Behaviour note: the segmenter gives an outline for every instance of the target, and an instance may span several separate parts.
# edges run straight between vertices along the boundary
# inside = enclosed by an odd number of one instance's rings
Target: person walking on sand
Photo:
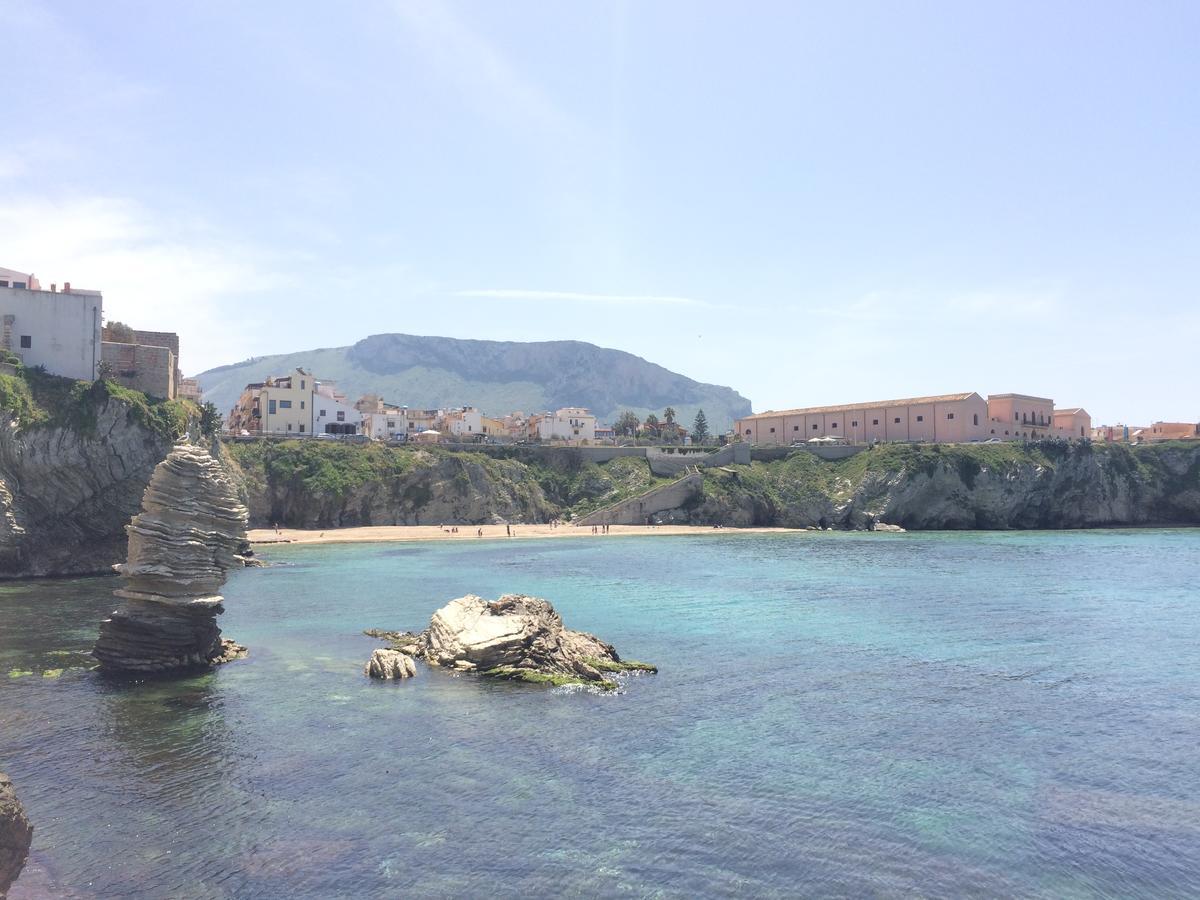
[[[512,536],[512,531],[511,527],[512,526],[507,523],[506,524],[506,535],[510,537]]]
[[[280,530],[278,522],[274,522],[273,526],[276,536],[280,535]]]

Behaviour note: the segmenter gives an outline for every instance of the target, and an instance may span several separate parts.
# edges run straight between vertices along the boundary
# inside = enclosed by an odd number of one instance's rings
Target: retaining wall
[[[675,482],[593,512],[577,521],[581,525],[645,525],[654,514],[680,508],[702,491],[703,479],[702,474],[691,474]]]

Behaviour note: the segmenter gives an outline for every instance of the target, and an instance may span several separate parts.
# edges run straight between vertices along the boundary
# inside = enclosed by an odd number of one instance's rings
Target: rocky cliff
[[[663,516],[665,521],[799,527],[866,528],[873,520],[914,529],[1003,529],[1072,528],[1159,524],[1200,525],[1200,443],[1139,446],[1044,443],[1027,445],[921,446],[884,445],[838,462],[824,462],[801,450],[780,461],[706,472],[704,495],[688,507]]]
[[[28,410],[0,409],[0,578],[105,572],[126,554],[125,525],[139,508],[140,498],[154,468],[170,451],[174,438],[191,426],[184,406],[171,406],[170,415],[158,415],[166,406],[149,407],[142,396],[127,391],[109,390],[102,386],[79,391],[75,397],[57,399],[58,415],[30,424]],[[74,415],[62,415],[68,402]]]
[[[824,461],[801,449],[782,460],[704,469],[701,490],[680,491],[678,508],[654,507],[656,521],[710,525],[863,528],[876,521],[916,529],[1056,528],[1154,524],[1200,524],[1200,443],[1134,447],[1045,443],[1033,445],[885,445],[839,461]],[[627,457],[599,465],[574,459],[568,450],[547,459],[517,454],[508,459],[439,450],[292,442],[281,444],[238,444],[226,448],[239,467],[254,524],[317,528],[380,524],[474,524],[498,521],[541,522],[554,517],[582,518],[595,510],[671,483],[671,479],[654,477],[644,459]]]

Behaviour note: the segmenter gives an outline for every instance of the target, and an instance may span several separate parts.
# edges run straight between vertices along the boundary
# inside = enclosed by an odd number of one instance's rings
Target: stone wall
[[[703,486],[703,475],[692,474],[672,483],[602,509],[581,518],[577,523],[584,526],[609,524],[622,525],[646,525],[653,515],[682,507],[702,494]]]
[[[174,353],[167,347],[104,341],[102,345],[102,359],[111,371],[111,377],[118,383],[126,387],[143,392],[154,397],[172,399],[176,394],[176,365]]]

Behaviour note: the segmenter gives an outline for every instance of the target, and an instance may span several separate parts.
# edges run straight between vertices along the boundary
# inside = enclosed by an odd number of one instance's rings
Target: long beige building
[[[992,394],[986,400],[976,392],[764,412],[736,420],[734,433],[744,441],[761,445],[788,445],[818,438],[839,438],[853,443],[886,442],[921,442],[954,443],[1000,440],[1034,440],[1052,437],[1081,439],[1090,433],[1090,417],[1083,408],[1055,411],[1052,399],[1020,394]]]

